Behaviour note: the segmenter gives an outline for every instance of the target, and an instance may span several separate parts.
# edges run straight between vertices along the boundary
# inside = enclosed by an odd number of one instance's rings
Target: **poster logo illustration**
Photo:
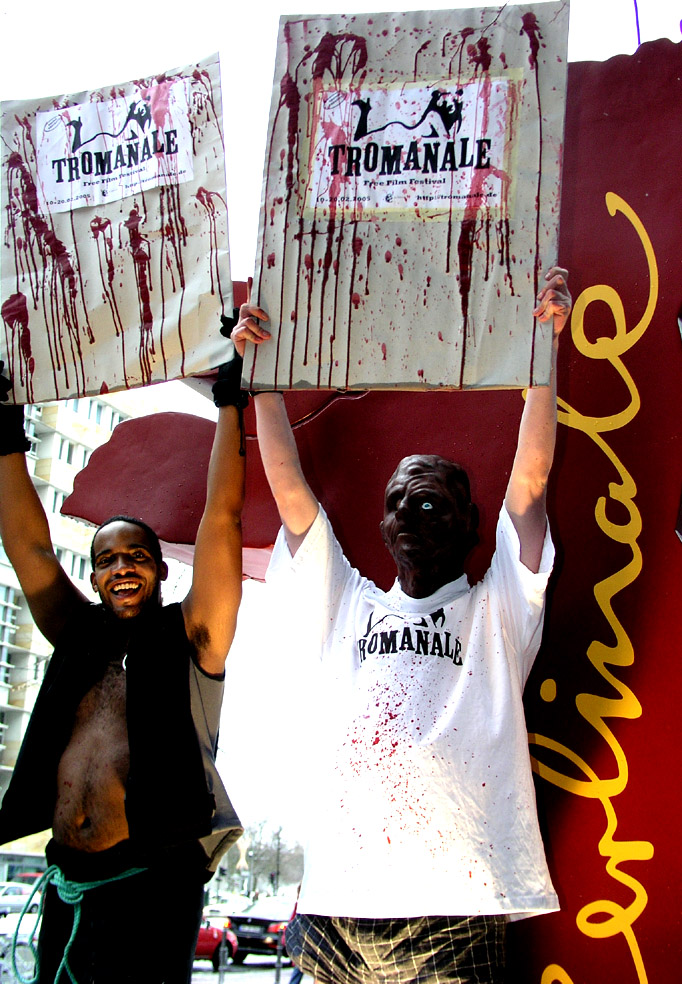
[[[66,125],[73,129],[73,139],[70,152],[75,153],[81,148],[99,137],[109,136],[116,139],[123,135],[128,123],[135,123],[143,136],[151,120],[151,111],[148,99],[132,101],[129,105],[128,114],[122,128],[116,134],[100,130],[84,141],[82,134],[83,124],[81,117],[75,120],[67,120]],[[133,132],[128,136],[128,140],[138,139]],[[53,119],[51,123],[53,127],[58,124],[58,119]]]
[[[391,121],[372,130],[368,129],[368,120],[371,109],[371,103],[369,99],[364,100],[358,99],[353,101],[353,106],[359,107],[360,113],[360,118],[354,134],[354,142],[366,136],[383,132],[394,123],[399,126],[403,126],[407,130],[415,130],[424,122],[431,113],[435,114],[441,121],[448,135],[454,123],[458,132],[462,125],[463,90],[458,88],[452,103],[447,103],[448,93],[436,90],[432,92],[430,101],[419,120],[413,125],[400,120]],[[438,138],[438,132],[432,122],[430,136]]]
[[[310,176],[305,205],[307,216],[319,207],[351,211],[354,218],[374,218],[377,212],[398,218],[413,210],[432,218],[466,214],[467,209],[485,210],[507,217],[510,204],[509,115],[515,93],[513,80],[505,77],[473,81],[462,85],[424,82],[372,90],[319,88],[316,94],[310,156]]]
[[[39,112],[36,116],[38,188],[42,209],[57,212],[119,200],[132,194],[158,186],[170,175],[181,183],[193,178],[192,148],[187,97],[183,80],[164,81],[141,91],[140,98],[129,100],[122,98],[83,104],[48,112]]]

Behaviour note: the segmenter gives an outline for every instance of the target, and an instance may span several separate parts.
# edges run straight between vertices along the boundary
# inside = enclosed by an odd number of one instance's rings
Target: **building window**
[[[5,645],[0,645],[0,683],[7,685],[10,684],[13,667],[10,652]]]
[[[16,611],[17,605],[15,591],[11,586],[0,584],[0,621],[10,620],[6,617],[9,610]],[[15,619],[11,619],[13,625]]]
[[[111,415],[111,427],[112,431],[120,423],[128,419],[128,418],[125,414],[115,411],[112,408]]]
[[[57,489],[53,489],[52,494],[52,512],[55,514],[59,514],[62,506],[66,498],[66,493],[63,492]]]
[[[12,669],[11,651],[8,646],[13,640],[16,630],[17,607],[14,589],[6,585],[0,585],[0,682],[5,683],[9,682]]]
[[[69,464],[72,464],[75,450],[75,446],[72,442],[62,438],[60,444],[59,455],[59,459]]]

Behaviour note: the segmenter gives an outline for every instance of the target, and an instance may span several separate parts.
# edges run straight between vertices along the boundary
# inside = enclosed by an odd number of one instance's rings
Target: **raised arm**
[[[50,643],[54,644],[64,624],[77,606],[88,604],[87,599],[73,584],[59,564],[53,548],[47,518],[27,469],[24,451],[26,444],[23,429],[23,407],[0,405],[0,535],[6,553],[15,571],[25,597],[37,626]]]
[[[259,447],[267,479],[278,509],[290,551],[294,555],[303,541],[318,512],[318,504],[303,474],[296,444],[281,393],[263,392],[254,397]],[[242,356],[247,342],[259,344],[270,339],[270,332],[258,322],[269,319],[264,311],[247,303],[241,306],[239,322],[232,333],[232,338],[238,351]]]
[[[194,556],[192,586],[182,605],[187,635],[195,645],[199,664],[206,673],[215,674],[223,673],[226,658],[234,637],[242,589],[242,549],[241,516],[244,498],[245,458],[243,452],[239,387],[240,367],[236,366],[228,388],[231,392],[215,400],[224,403],[220,410],[208,468],[206,504],[197,534]]]
[[[546,275],[546,283],[539,293],[534,314],[542,323],[553,319],[554,331],[550,385],[528,388],[520,426],[517,448],[505,499],[506,506],[520,539],[521,549],[521,560],[533,573],[539,570],[546,527],[546,489],[554,453],[557,420],[556,397],[556,368],[559,336],[567,321],[571,310],[571,297],[566,283],[567,271],[554,266]]]

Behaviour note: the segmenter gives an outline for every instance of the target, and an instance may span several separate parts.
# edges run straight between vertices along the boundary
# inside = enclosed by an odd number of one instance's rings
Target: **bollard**
[[[224,984],[224,981],[228,966],[228,950],[226,932],[225,926],[222,932],[222,936],[219,948],[219,950],[218,984]]]
[[[274,984],[280,984],[282,963],[283,946],[282,939],[282,934],[279,934],[276,955],[275,977]]]

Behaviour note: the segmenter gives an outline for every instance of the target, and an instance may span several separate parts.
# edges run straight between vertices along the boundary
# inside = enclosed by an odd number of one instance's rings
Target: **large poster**
[[[281,20],[264,180],[256,292],[277,330],[277,343],[260,348],[245,372],[255,388],[408,388],[519,386],[548,381],[551,342],[546,329],[534,324],[531,314],[542,268],[556,261],[564,107],[568,2],[505,7],[353,16],[285,17]]]
[[[219,363],[224,342],[217,330],[219,313],[233,310],[228,248],[219,61],[217,55],[202,62],[145,79],[73,95],[2,104],[2,274],[0,355],[12,376],[14,401],[27,403],[116,390],[205,371]]]

